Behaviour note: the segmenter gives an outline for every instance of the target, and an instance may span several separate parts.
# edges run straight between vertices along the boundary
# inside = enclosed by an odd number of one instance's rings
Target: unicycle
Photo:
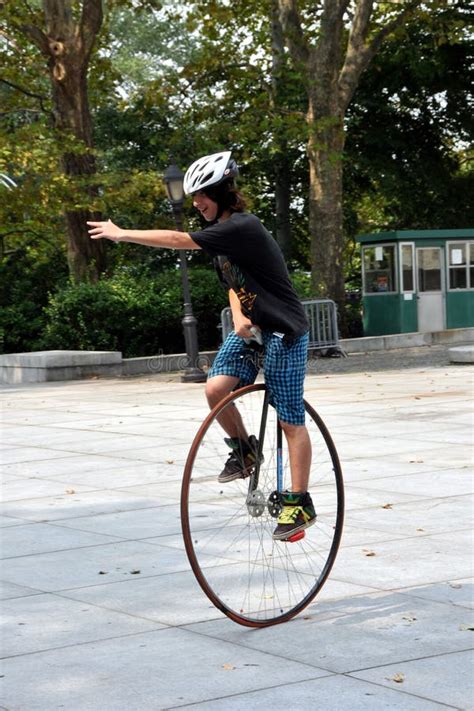
[[[333,566],[341,539],[344,513],[344,496],[342,472],[335,446],[327,429],[317,412],[305,400],[306,424],[312,444],[312,464],[308,490],[312,497],[317,514],[316,523],[295,537],[292,542],[274,541],[271,536],[281,509],[279,493],[292,487],[286,442],[274,408],[270,405],[268,392],[264,384],[253,384],[232,392],[211,411],[202,424],[191,446],[185,467],[181,495],[181,517],[184,542],[190,564],[200,586],[215,606],[236,623],[252,627],[264,627],[288,621],[303,610],[321,590]],[[256,435],[259,453],[247,477],[220,484],[217,479],[228,454],[228,447],[224,441],[225,434],[218,420],[231,408],[237,407],[248,434]]]

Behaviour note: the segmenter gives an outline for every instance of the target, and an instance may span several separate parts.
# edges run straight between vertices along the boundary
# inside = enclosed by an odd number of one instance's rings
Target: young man
[[[305,424],[303,389],[308,347],[308,326],[304,311],[291,283],[283,257],[278,245],[256,216],[245,211],[245,200],[235,187],[238,170],[230,152],[226,151],[203,157],[192,164],[186,173],[184,181],[185,192],[193,197],[193,204],[209,224],[205,229],[190,233],[167,230],[124,230],[109,222],[89,222],[91,239],[107,238],[116,241],[127,241],[155,247],[183,249],[202,249],[213,257],[218,274],[228,290],[235,329],[222,346],[209,372],[206,387],[206,396],[211,407],[236,388],[255,382],[259,367],[247,341],[257,334],[263,345],[265,381],[288,443],[292,489],[282,494],[283,506],[273,538],[284,542],[316,521],[316,515],[310,495],[307,491],[311,461],[311,444]],[[221,417],[220,423],[227,434],[231,452],[218,481],[224,483],[247,476],[254,463],[258,444],[255,437],[246,432],[236,408]]]

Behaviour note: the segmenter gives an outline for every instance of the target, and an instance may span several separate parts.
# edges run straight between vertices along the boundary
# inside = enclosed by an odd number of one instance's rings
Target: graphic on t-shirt
[[[227,259],[221,264],[223,275],[227,282],[236,293],[243,308],[247,312],[251,312],[253,308],[257,295],[245,289],[245,277],[239,268]]]

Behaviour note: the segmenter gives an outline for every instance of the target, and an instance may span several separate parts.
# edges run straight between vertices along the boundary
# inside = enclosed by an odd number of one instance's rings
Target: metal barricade
[[[347,356],[339,343],[339,335],[337,323],[337,308],[335,302],[329,299],[314,299],[310,300],[302,300],[302,304],[309,323],[309,350],[320,350],[322,355],[336,355]],[[220,327],[222,331],[222,339],[224,340],[233,329],[233,323],[231,309],[227,307],[221,310],[221,322]]]

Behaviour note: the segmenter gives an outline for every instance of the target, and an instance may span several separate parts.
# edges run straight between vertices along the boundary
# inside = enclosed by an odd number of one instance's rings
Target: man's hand
[[[242,315],[240,315],[239,318],[234,320],[234,328],[236,335],[242,338],[252,338],[253,335],[250,329],[253,325],[249,319]]]
[[[92,229],[88,230],[91,239],[97,239],[106,238],[116,242],[120,240],[124,235],[124,231],[116,225],[109,219],[108,221],[94,222],[88,221],[87,223]]]

